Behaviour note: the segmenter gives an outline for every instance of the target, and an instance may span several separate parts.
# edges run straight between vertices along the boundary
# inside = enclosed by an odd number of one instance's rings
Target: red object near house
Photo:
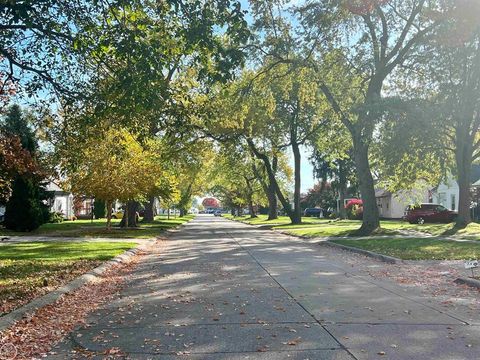
[[[219,202],[217,199],[213,198],[206,198],[202,201],[202,205],[206,208],[219,208],[220,206]]]
[[[360,207],[363,207],[363,201],[360,199],[350,199],[345,206],[346,209],[350,209],[354,206],[356,205]]]
[[[447,209],[441,205],[437,204],[421,204],[417,206],[412,205],[407,207],[403,219],[413,224],[414,223],[422,224],[426,222],[437,222],[446,223],[453,222],[457,216],[457,212],[453,211]]]
[[[345,208],[347,211],[347,215],[349,219],[356,220],[361,220],[363,217],[363,201],[360,199],[350,199],[345,206]]]

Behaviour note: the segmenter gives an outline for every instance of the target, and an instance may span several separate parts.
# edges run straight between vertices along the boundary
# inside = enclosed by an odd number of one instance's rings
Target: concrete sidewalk
[[[466,311],[447,312],[415,290],[408,290],[388,281],[376,281],[363,275],[353,266],[345,262],[340,250],[328,249],[273,232],[211,216],[200,216],[170,237],[166,249],[149,255],[133,273],[120,297],[89,317],[89,326],[77,330],[54,350],[51,359],[80,358],[104,358],[105,354],[122,352],[131,359],[248,359],[260,360],[273,359],[405,359],[480,359],[480,316]]]

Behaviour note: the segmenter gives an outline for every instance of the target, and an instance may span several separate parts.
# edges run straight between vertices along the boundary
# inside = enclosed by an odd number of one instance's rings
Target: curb
[[[470,278],[464,278],[460,277],[462,278],[456,278],[458,279],[454,280],[454,283],[459,284],[467,285],[471,287],[474,287],[480,289],[480,280],[478,280]]]
[[[30,302],[14,310],[7,314],[0,317],[0,331],[4,330],[29,314],[44,306],[52,304],[58,300],[63,295],[74,291],[89,282],[93,281],[101,275],[113,265],[122,263],[146,248],[149,245],[153,244],[156,240],[150,240],[117,256],[75,279],[65,285]]]
[[[377,253],[362,249],[356,248],[335,243],[328,241],[323,242],[319,243],[320,245],[325,244],[325,245],[356,253],[364,255],[381,261],[386,263],[395,264],[400,264],[405,263],[404,260],[389,256]]]

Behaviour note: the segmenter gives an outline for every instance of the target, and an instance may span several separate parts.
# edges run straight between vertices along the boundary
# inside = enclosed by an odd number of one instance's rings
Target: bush
[[[355,220],[359,220],[363,219],[363,201],[360,199],[352,199],[346,204],[345,208],[347,211],[347,215],[348,219]]]
[[[62,213],[56,212],[51,212],[49,218],[49,223],[59,223],[63,222],[64,218]]]
[[[12,195],[6,205],[4,226],[8,229],[16,231],[31,231],[36,229],[49,219],[49,215],[48,206],[43,203],[41,190],[38,182],[30,178],[17,177],[13,184]]]

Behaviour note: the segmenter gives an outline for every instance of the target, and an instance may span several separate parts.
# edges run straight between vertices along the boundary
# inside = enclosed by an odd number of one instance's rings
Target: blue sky
[[[315,181],[313,177],[313,167],[309,160],[308,160],[311,155],[311,151],[306,147],[302,147],[301,152],[302,161],[301,162],[301,191],[304,192],[313,187]],[[289,153],[290,161],[290,165],[293,169],[294,165],[293,158],[293,154]],[[293,183],[292,188],[293,190]]]

